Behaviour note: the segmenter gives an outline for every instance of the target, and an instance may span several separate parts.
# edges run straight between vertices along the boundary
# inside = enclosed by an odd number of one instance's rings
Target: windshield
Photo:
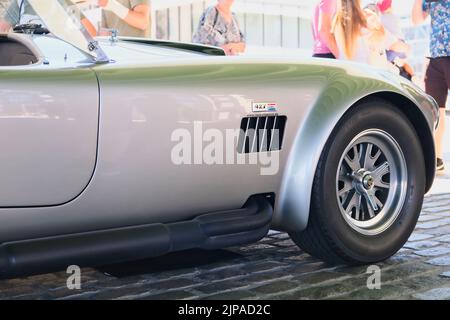
[[[0,9],[4,12],[0,12],[3,17],[3,21],[12,27],[23,26],[15,29],[24,31],[23,25],[32,24],[25,29],[31,33],[35,30],[41,30],[45,28],[55,36],[62,40],[67,42],[89,55],[94,60],[100,62],[105,62],[109,60],[106,55],[98,44],[85,28],[83,24],[84,16],[80,11],[78,6],[80,3],[91,4],[93,3],[89,0],[0,0]]]

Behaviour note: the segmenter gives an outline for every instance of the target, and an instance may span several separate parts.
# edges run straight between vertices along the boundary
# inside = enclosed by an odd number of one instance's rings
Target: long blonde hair
[[[361,6],[361,0],[339,0],[337,11],[333,24],[333,31],[336,36],[336,40],[342,42],[341,45],[344,49],[344,53],[347,59],[352,59],[355,54],[356,43],[361,34],[362,29],[367,26],[367,22],[365,14]]]

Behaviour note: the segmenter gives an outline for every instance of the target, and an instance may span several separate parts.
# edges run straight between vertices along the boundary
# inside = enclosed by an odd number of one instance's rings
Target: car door
[[[86,188],[93,174],[96,161],[99,102],[99,90],[96,77],[90,68],[77,65],[70,65],[70,61],[58,63],[50,58],[46,62],[27,66],[14,66],[0,67],[0,208],[12,207],[51,206],[65,203],[74,199]],[[60,41],[49,37],[46,41]]]

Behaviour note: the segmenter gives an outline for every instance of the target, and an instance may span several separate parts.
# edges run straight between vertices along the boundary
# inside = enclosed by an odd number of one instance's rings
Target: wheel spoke
[[[379,210],[379,208],[376,199],[377,199],[374,193],[372,192],[367,191],[364,195],[365,195],[367,202],[369,210],[370,217],[373,218],[375,214],[374,213]],[[372,213],[373,215],[370,214]]]
[[[373,148],[373,144],[369,143],[368,142],[365,152],[364,160],[363,164],[363,168],[365,168],[367,169],[369,165],[373,166],[371,155]]]
[[[370,220],[371,219],[375,217],[375,211],[371,205],[370,206],[369,201],[367,201],[367,208]]]
[[[344,202],[344,207],[347,214],[351,216],[352,214],[352,210],[356,205],[358,195],[353,189],[348,195],[345,201]]]
[[[339,191],[339,196],[341,197],[351,190],[353,189],[353,187],[352,183],[346,180],[341,180],[344,181],[344,187],[340,190]]]
[[[346,175],[345,171],[344,170],[344,166],[341,165],[339,172],[339,180],[342,181],[345,179]]]
[[[383,181],[383,177],[390,172],[389,162],[385,162],[382,164],[372,172],[372,174],[374,178],[374,186],[378,188],[385,189],[389,189],[391,185],[387,182]]]
[[[372,150],[371,151],[369,154],[369,156],[365,164],[365,169],[369,170],[373,170],[375,166],[375,164],[379,158],[382,154],[381,150],[378,149],[376,153],[373,157],[371,156]],[[372,148],[373,150],[373,147]]]
[[[358,221],[362,220],[363,217],[361,215],[361,208],[362,200],[362,196],[358,194],[356,202],[356,207],[355,205],[356,210],[356,214],[355,219],[360,220]]]
[[[374,186],[381,189],[388,189],[390,188],[390,184],[381,180],[375,179],[374,182]]]
[[[361,151],[362,146],[359,146],[359,149],[357,144],[353,148],[354,155],[354,159],[353,160],[356,164],[358,169],[362,168],[361,167],[361,154],[360,149]]]
[[[352,159],[347,152],[347,154],[344,158],[345,161],[351,170],[351,171],[355,172],[361,169],[360,162],[360,157],[357,146],[354,146],[353,149],[354,155]]]
[[[374,194],[374,198],[376,203],[381,211],[382,208],[383,210],[384,205],[381,201],[376,195],[377,194]]]
[[[345,160],[347,165],[348,165],[351,170],[351,171],[355,172],[359,169],[358,166],[357,162],[356,162],[347,155],[346,157],[345,155]]]
[[[381,180],[382,177],[390,172],[389,163],[386,161],[374,170],[373,169],[372,176],[373,176],[375,180]]]

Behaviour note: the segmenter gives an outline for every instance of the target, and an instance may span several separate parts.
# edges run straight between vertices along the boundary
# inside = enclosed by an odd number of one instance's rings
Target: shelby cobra
[[[318,59],[286,60],[249,57],[225,57],[220,49],[189,44],[116,37],[91,39],[64,0],[29,0],[45,24],[45,28],[28,25],[15,28],[21,32],[0,34],[0,273],[4,277],[63,268],[69,265],[93,265],[141,259],[192,248],[215,249],[255,242],[264,237],[270,228],[288,232],[295,243],[307,252],[330,263],[363,264],[381,261],[395,254],[408,239],[419,217],[424,195],[431,187],[435,173],[434,129],[439,121],[437,104],[414,84],[388,72],[356,64]],[[231,138],[232,144],[226,139],[230,130],[239,134]]]

